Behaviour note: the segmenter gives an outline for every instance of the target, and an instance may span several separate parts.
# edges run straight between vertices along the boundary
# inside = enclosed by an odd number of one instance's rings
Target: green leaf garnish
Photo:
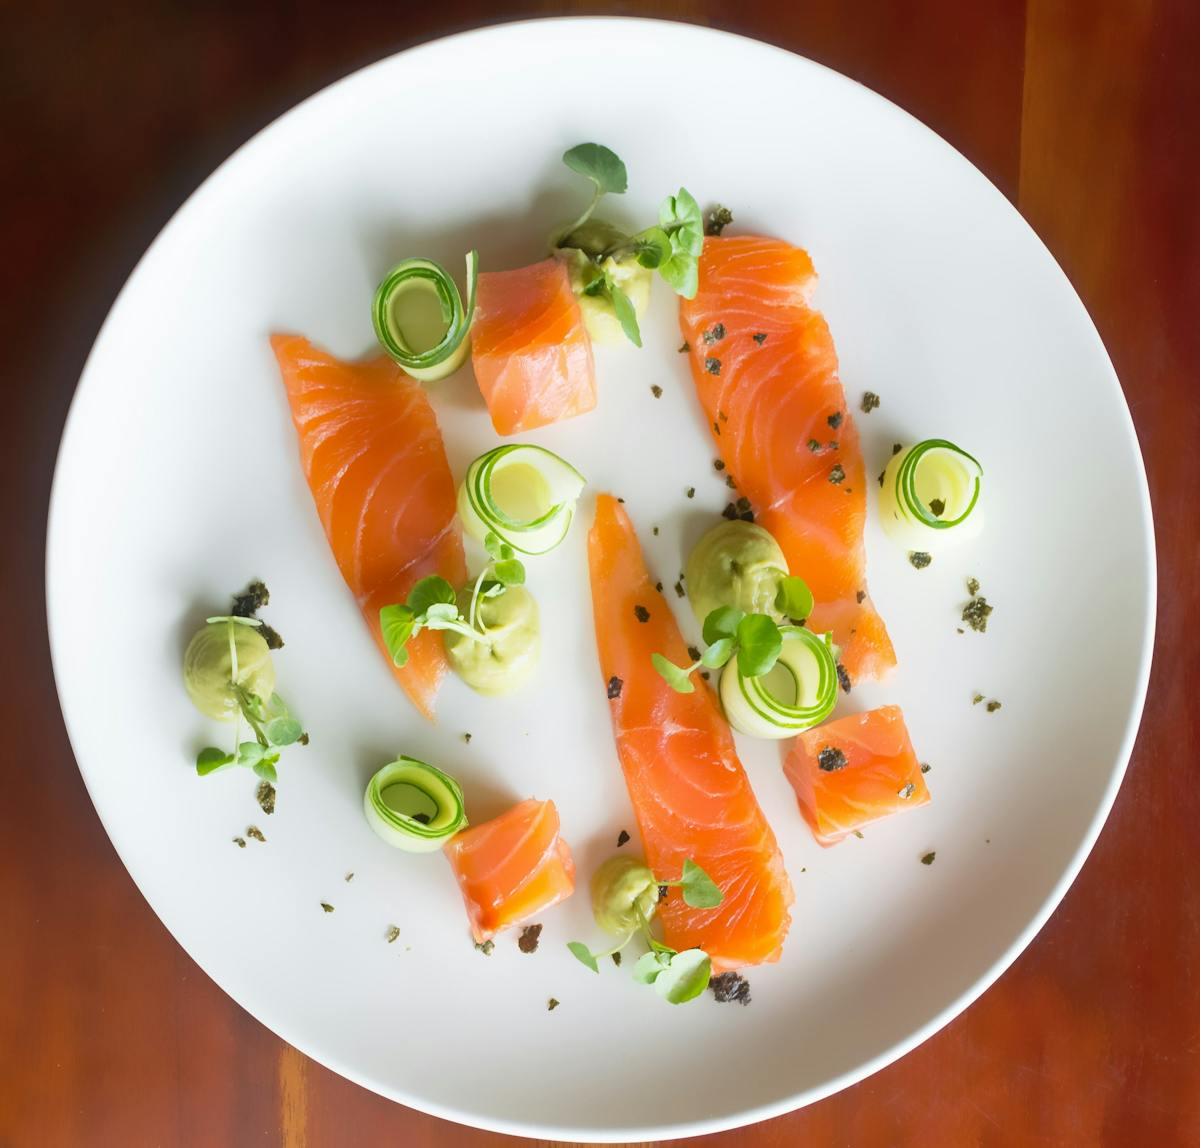
[[[490,557],[499,559],[502,555],[504,544],[498,535],[490,531],[485,534],[483,543],[486,551]]]
[[[599,973],[599,968],[595,957],[589,948],[581,942],[575,941],[567,942],[567,947],[574,956],[583,964],[597,974]]]
[[[652,984],[664,969],[666,964],[657,952],[651,950],[640,957],[634,966],[632,977],[635,982],[643,984]]]
[[[402,667],[408,662],[407,643],[414,633],[415,625],[414,611],[406,605],[394,604],[384,606],[380,611],[381,634],[386,648],[395,666]]]
[[[761,614],[749,614],[738,623],[737,631],[738,647],[737,653],[738,669],[744,677],[756,677],[766,673],[774,666],[782,647],[782,637],[777,624],[771,617]]]
[[[684,861],[682,870],[681,889],[685,903],[694,908],[711,908],[719,906],[725,897],[721,890],[702,868],[689,858]]]
[[[510,556],[494,563],[493,568],[495,579],[501,587],[518,586],[523,585],[525,581],[525,568],[520,561]]]
[[[702,213],[696,201],[686,189],[681,187],[676,195],[667,197],[661,206],[659,215],[661,228],[670,238],[671,256],[658,267],[659,275],[680,295],[689,299],[694,297],[698,289],[698,260],[703,247],[704,234]]]
[[[711,961],[707,953],[700,949],[689,949],[674,955],[667,967],[660,972],[653,982],[656,992],[670,1003],[675,1004],[685,1003],[698,997],[707,986],[711,977]]]
[[[660,675],[672,688],[681,693],[689,693],[694,692],[695,687],[689,676],[695,667],[682,668],[676,665],[659,653],[652,653],[651,658],[653,666]]]
[[[282,716],[270,720],[265,727],[265,731],[268,741],[274,746],[285,746],[295,743],[304,733],[300,722],[289,716]]]
[[[427,615],[430,607],[442,603],[457,606],[457,595],[453,586],[444,578],[438,575],[430,575],[419,580],[410,591],[406,600],[408,607],[415,616]]]
[[[632,237],[632,247],[639,264],[648,269],[657,269],[671,257],[672,251],[671,239],[661,227],[650,227]]]
[[[198,775],[205,776],[235,762],[235,756],[215,747],[206,747],[199,752],[196,761],[196,768]]]
[[[607,284],[608,294],[613,306],[614,312],[627,338],[636,346],[641,348],[642,342],[636,311],[632,303],[623,290],[609,279]]]
[[[814,605],[814,600],[811,590],[801,578],[790,575],[783,575],[779,581],[775,601],[775,607],[785,617],[801,620],[807,619],[811,615]]]
[[[744,612],[733,607],[717,607],[707,615],[703,624],[702,633],[705,644],[712,644],[723,638],[733,638],[738,636],[739,626],[746,616]]]
[[[262,759],[264,752],[263,746],[258,741],[249,741],[241,743],[238,747],[237,761],[239,765],[245,765],[252,766]]]
[[[265,756],[252,766],[254,773],[262,779],[273,784],[278,780],[275,765],[278,760],[278,754],[271,754]]]
[[[594,143],[583,143],[569,149],[562,155],[562,161],[567,167],[592,181],[600,193],[622,194],[626,192],[628,184],[627,172],[624,164],[617,155],[605,146]]]
[[[708,668],[719,668],[725,665],[733,653],[734,639],[729,637],[719,638],[719,639],[708,646],[702,655],[700,661],[702,665]]]

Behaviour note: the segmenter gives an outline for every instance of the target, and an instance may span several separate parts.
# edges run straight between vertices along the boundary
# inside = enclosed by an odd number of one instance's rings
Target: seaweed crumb
[[[984,701],[984,695],[977,693],[972,697],[972,704],[977,705]]]
[[[714,469],[719,472],[723,471],[725,468],[725,462],[721,459],[715,459],[713,462]]]
[[[752,336],[753,340],[760,346],[764,344],[767,338],[767,334],[764,332],[759,332]]]
[[[250,825],[245,832],[245,836],[251,838],[265,844],[266,839],[261,830],[256,825]]]
[[[935,498],[930,500],[929,506],[930,510],[934,517],[941,518],[945,510],[945,501],[939,498]]]
[[[858,590],[856,593],[856,600],[858,604],[862,604],[866,597],[866,592],[863,590]]]
[[[915,791],[915,784],[911,782],[907,782],[897,793],[898,797],[904,800],[910,799]]]
[[[465,744],[469,744],[472,739],[472,734],[469,732],[464,732],[462,735],[462,739]]]
[[[663,591],[663,583],[659,580],[655,585],[656,591],[660,593]]]
[[[427,825],[430,823],[431,819],[430,815],[423,811],[419,811],[409,815],[411,820],[420,824]]]
[[[658,901],[661,902],[666,900],[668,893],[668,886],[664,885],[660,885],[658,888]]]
[[[660,529],[658,525],[654,525],[652,528],[653,535],[658,536],[660,532]]]
[[[886,467],[885,470],[880,472],[878,479],[879,485],[882,489],[885,483],[886,471]]]
[[[334,907],[330,904],[326,902],[320,902],[320,905],[324,913],[329,914],[335,912]]]
[[[980,588],[980,583],[978,579],[974,577],[969,577],[966,584],[968,592],[971,597],[975,597],[978,595]]]
[[[826,447],[830,450],[836,450],[839,448],[839,444],[838,440],[829,440]]]
[[[740,513],[744,513],[752,507],[750,501],[746,496],[742,496],[737,499],[735,504],[736,508]]]
[[[474,948],[481,953],[486,956],[491,956],[495,947],[493,940],[489,939],[481,943],[475,942]]]
[[[721,366],[721,359],[710,356],[705,358],[704,364],[704,368],[707,373],[716,376],[720,376]]]
[[[395,942],[400,937],[400,929],[393,924],[390,924],[387,929],[385,936],[386,942],[390,944]]]
[[[610,955],[615,966],[620,967],[621,963],[621,951],[617,951],[610,954]]]
[[[704,331],[702,335],[703,341],[707,346],[724,339],[726,335],[726,330],[723,323],[718,322],[711,329]]]
[[[674,585],[674,589],[677,595],[677,597],[682,598],[686,595],[682,584],[682,580],[677,580]]]
[[[931,771],[931,766],[925,762],[921,762],[920,765],[920,771],[922,774],[926,774]]]
[[[275,809],[276,795],[275,787],[269,781],[261,780],[256,788],[255,794],[256,800],[266,815],[272,815]]]
[[[708,213],[705,219],[704,232],[705,236],[720,236],[724,228],[733,222],[733,213],[726,207],[717,203]]]
[[[894,443],[892,447],[892,455],[894,456],[899,453],[903,448],[901,443]]]
[[[936,851],[930,851],[922,856],[920,860],[923,865],[932,865],[936,857]]]
[[[689,645],[687,648],[689,655],[693,661],[700,661],[701,657],[701,653],[697,647],[693,645]]]
[[[807,442],[807,448],[811,451],[809,452],[818,453],[821,449],[821,444],[817,439],[810,438]]]
[[[717,1001],[721,1003],[736,1003],[744,1006],[749,1004],[751,1000],[749,981],[734,970],[717,975],[711,978],[708,986]]]
[[[719,421],[724,422],[728,422],[728,415],[722,410],[718,409],[718,415]]]
[[[828,416],[826,421],[831,428],[836,430],[841,426],[844,417],[843,413],[839,410]]]
[[[233,596],[232,616],[248,618],[254,617],[258,610],[269,604],[270,596],[268,589],[262,581],[257,579],[250,582],[245,592]]]
[[[709,671],[705,670],[700,670],[700,677],[706,681],[710,680],[710,675]]]
[[[695,486],[690,486],[686,489],[685,494],[688,499],[693,499],[695,496]]]
[[[831,469],[829,473],[828,480],[831,484],[839,484],[843,482],[845,478],[845,473],[844,469],[840,463],[836,463]]]
[[[353,871],[350,871],[345,874],[344,881],[349,884],[353,879],[355,875]]]
[[[637,619],[640,623],[647,623],[650,617],[650,613],[648,609],[639,604],[634,606],[634,612]]]
[[[995,699],[991,699],[986,704],[986,710],[990,713],[994,713],[1002,708],[1002,703]]]
[[[721,433],[720,425],[718,421],[714,421],[712,425],[713,429],[714,435],[719,437]]]
[[[310,737],[308,732],[304,732],[298,739],[298,744],[306,746],[310,743]]]
[[[839,749],[832,746],[826,746],[818,753],[818,766],[821,771],[832,772],[845,768],[847,764],[846,755]]]
[[[726,475],[726,484],[729,489],[736,490],[737,486],[735,480],[731,475]]]
[[[836,665],[837,678],[840,686],[844,693],[849,694],[852,688],[852,683],[848,672],[843,664],[839,662]]]
[[[932,557],[928,552],[914,551],[910,551],[908,556],[910,564],[916,569],[919,570],[927,568],[932,563]]]
[[[556,998],[550,997],[547,1002],[547,1007],[548,1011],[553,1011],[559,1006],[560,1002]]]
[[[862,397],[860,408],[864,414],[868,414],[881,405],[881,401],[878,395],[873,392],[865,391]]]
[[[993,611],[992,607],[983,596],[977,595],[964,607],[961,616],[963,621],[973,630],[981,633],[986,632],[989,617]]]
[[[539,923],[525,926],[522,930],[518,939],[518,949],[525,954],[530,954],[537,951],[543,926]]]
[[[232,840],[239,848],[244,849],[246,848],[246,842],[244,838],[240,836],[235,836]]]
[[[960,635],[964,634],[966,632],[960,627],[956,627],[956,633]]]
[[[865,839],[865,836],[859,829],[853,830],[853,835],[860,840]]]
[[[663,393],[663,388],[657,384],[652,384],[650,388],[652,394],[655,399],[660,398]]]
[[[729,503],[722,511],[722,516],[727,519],[732,520],[736,519],[738,517],[738,513],[733,503]]]
[[[617,843],[618,848],[623,847],[631,838],[629,833],[625,830],[621,830],[618,836]]]
[[[690,344],[685,340],[678,349],[678,353],[686,353],[690,351]]]

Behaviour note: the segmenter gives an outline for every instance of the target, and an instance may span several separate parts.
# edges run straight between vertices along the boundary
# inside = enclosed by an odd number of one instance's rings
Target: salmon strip
[[[592,410],[597,404],[591,343],[565,264],[552,258],[518,270],[481,273],[478,278],[475,315],[472,326],[472,358],[475,376],[498,434],[507,435],[523,432]]]
[[[432,720],[437,689],[448,667],[439,634],[426,630],[408,643],[409,660],[403,668],[395,668],[380,635],[379,613],[381,606],[403,601],[416,580],[436,572],[458,587],[467,579],[460,524],[456,512],[456,491],[435,415],[424,390],[385,355],[350,363],[338,360],[300,336],[276,334],[270,338],[285,384],[300,447],[301,462],[321,521],[340,570],[399,683],[422,714]]]
[[[460,887],[476,943],[483,943],[501,930],[526,921],[570,896],[574,889],[574,866],[570,849],[560,835],[560,822],[554,801],[525,800],[498,817],[453,836],[444,849]]]
[[[696,388],[720,454],[740,493],[750,500],[758,521],[776,537],[793,573],[808,582],[817,603],[808,626],[819,632],[831,631],[852,682],[886,677],[897,661],[887,630],[867,592],[863,530],[866,513],[866,478],[858,434],[840,381],[835,347],[824,317],[810,305],[817,278],[807,252],[777,239],[740,237],[706,237],[700,261],[698,294],[680,303],[680,318]]]
[[[652,667],[651,653],[658,652],[680,665],[691,661],[672,613],[647,572],[636,534],[622,506],[611,495],[601,494],[589,538],[589,564],[598,648],[618,751],[649,866],[660,879],[677,879],[688,857],[708,873],[725,894],[721,906],[706,910],[689,908],[675,889],[658,908],[667,943],[678,950],[699,947],[708,952],[717,971],[778,960],[788,930],[793,893],[776,840],[757,802],[714,694],[702,680],[691,695],[675,692]]]
[[[866,713],[849,716],[800,734],[784,763],[785,774],[796,792],[801,811],[821,846],[829,846],[882,817],[929,803],[931,798],[899,706],[887,706]]]

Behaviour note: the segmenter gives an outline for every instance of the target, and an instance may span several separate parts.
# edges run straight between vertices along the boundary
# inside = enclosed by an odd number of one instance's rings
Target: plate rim
[[[1156,639],[1158,566],[1153,509],[1143,455],[1127,397],[1093,318],[1059,262],[1019,209],[980,168],[921,119],[867,85],[813,59],[757,37],[688,21],[624,15],[588,15],[521,18],[475,26],[406,47],[345,73],[282,111],[236,147],[187,194],[130,269],[98,328],[73,391],[57,447],[46,514],[46,546],[43,587],[47,638],[57,697],[72,755],[96,814],[123,868],[162,926],[198,969],[250,1017],[302,1054],[357,1085],[404,1106],[461,1125],[519,1137],[597,1143],[667,1140],[725,1132],[797,1111],[855,1085],[908,1054],[955,1019],[991,988],[1033,941],[1065,897],[1091,853],[1111,811],[1128,768],[1144,711]],[[796,65],[821,71],[834,84],[852,85],[878,103],[916,123],[958,164],[966,165],[1017,218],[1078,303],[1119,400],[1123,427],[1132,450],[1142,526],[1143,555],[1146,566],[1145,622],[1133,694],[1112,770],[1093,816],[1069,862],[1029,922],[982,975],[923,1025],[861,1064],[817,1086],[722,1116],[663,1124],[597,1128],[493,1117],[431,1101],[361,1072],[289,1035],[289,1023],[271,1024],[203,965],[173,932],[155,902],[138,881],[103,816],[80,759],[65,699],[59,685],[60,646],[52,609],[51,589],[54,567],[55,511],[60,499],[63,459],[78,422],[79,398],[101,344],[133,282],[186,211],[210,191],[214,181],[264,136],[317,100],[373,71],[395,65],[398,60],[470,39],[518,36],[531,27],[570,25],[581,33],[587,24],[657,26],[669,34],[682,28],[694,36],[742,41],[787,57]]]

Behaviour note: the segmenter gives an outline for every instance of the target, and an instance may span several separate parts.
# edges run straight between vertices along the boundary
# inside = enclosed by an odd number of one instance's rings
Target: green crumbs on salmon
[[[707,373],[716,376],[720,374],[721,368],[721,361],[718,357],[705,357],[704,368]]]
[[[835,747],[827,746],[818,753],[818,766],[822,771],[831,772],[845,768],[847,761],[844,753]]]
[[[704,331],[702,335],[703,341],[707,346],[726,338],[726,330],[723,323],[718,322],[711,328]]]
[[[842,483],[846,477],[844,469],[840,463],[836,463],[831,469],[828,478],[829,482],[836,485]]]

